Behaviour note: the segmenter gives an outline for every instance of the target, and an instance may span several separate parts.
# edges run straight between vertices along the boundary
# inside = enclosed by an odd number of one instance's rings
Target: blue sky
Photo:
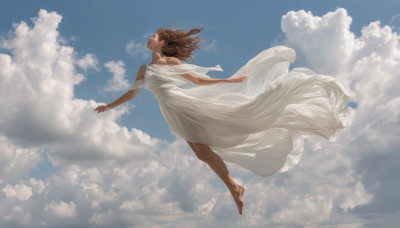
[[[225,73],[210,73],[214,77],[223,77],[231,75],[241,66],[261,51],[273,45],[282,35],[280,24],[281,16],[290,11],[304,10],[320,16],[339,7],[345,8],[353,19],[351,26],[352,31],[356,34],[371,21],[379,20],[383,24],[389,24],[391,17],[398,13],[397,8],[400,4],[395,1],[386,1],[378,4],[374,1],[254,1],[250,3],[245,1],[121,1],[114,2],[107,1],[15,1],[6,1],[1,10],[0,21],[0,27],[3,34],[12,29],[12,23],[23,21],[29,22],[41,8],[61,14],[63,18],[58,31],[79,54],[95,53],[101,64],[111,60],[119,60],[124,61],[128,79],[134,81],[138,67],[142,64],[148,63],[152,60],[139,55],[132,57],[125,50],[126,45],[131,39],[145,44],[149,35],[155,32],[158,28],[167,24],[172,24],[185,28],[196,26],[206,27],[201,36],[209,46],[216,39],[216,51],[196,51],[196,64],[206,66],[221,65]],[[149,91],[145,94],[140,93],[133,102],[138,108],[129,115],[124,116],[122,122],[128,127],[135,127],[143,130],[153,136],[173,140],[174,136],[170,134],[168,127],[161,114],[157,109],[157,101],[153,99],[148,99]],[[99,94],[96,89],[102,86],[111,75],[103,68],[101,72],[92,71],[87,73],[86,81],[75,87],[75,97],[86,99],[94,99],[99,102],[108,103],[119,97],[122,93]],[[143,117],[152,121],[142,121]]]
[[[84,227],[88,224],[107,227],[116,219],[121,227],[137,224],[148,227],[165,224],[164,214],[182,223],[187,215],[198,227],[249,224],[253,227],[277,226],[340,225],[331,218],[338,217],[352,227],[396,227],[395,219],[400,213],[396,192],[400,189],[398,178],[386,174],[400,171],[392,161],[399,162],[398,144],[400,95],[395,86],[399,84],[399,55],[400,2],[392,0],[379,1],[208,1],[33,1],[5,0],[0,8],[0,68],[5,69],[20,69],[22,73],[8,73],[15,70],[0,70],[2,95],[7,94],[9,99],[0,99],[3,119],[0,126],[0,157],[3,162],[0,177],[0,201],[10,209],[0,210],[0,225],[6,227],[37,227],[44,221],[49,227],[59,223],[71,227]],[[128,84],[134,82],[139,65],[151,62],[150,53],[143,48],[148,39],[159,27],[171,23],[181,28],[204,27],[201,36],[204,41],[204,48],[195,52],[195,64],[203,66],[221,65],[223,72],[210,72],[210,76],[218,78],[228,77],[261,51],[275,45],[288,45],[297,51],[297,60],[292,67],[308,67],[321,74],[332,75],[341,81],[350,92],[353,106],[349,108],[349,125],[335,144],[329,144],[321,138],[312,138],[307,142],[304,157],[295,170],[266,179],[241,171],[231,171],[248,188],[248,214],[237,220],[229,198],[224,198],[225,189],[207,166],[196,160],[189,148],[171,132],[159,109],[157,100],[148,89],[141,89],[137,96],[126,105],[117,108],[108,114],[95,115],[88,112],[96,105],[113,101],[125,92],[123,85],[112,91],[106,91],[120,75]],[[23,57],[18,55],[24,50],[34,54],[36,44],[40,43],[72,48],[72,54],[66,54],[57,49],[33,56]],[[15,35],[15,28],[24,21],[31,30],[40,23],[30,19],[43,18],[43,29],[29,36]],[[45,90],[33,92],[24,84],[28,80],[34,88],[45,88],[51,81],[60,86],[53,95]],[[312,203],[307,213],[300,211],[302,200],[288,199],[293,194]],[[154,207],[168,208],[169,203],[181,210],[176,215],[158,211]],[[72,73],[65,69],[54,68],[54,63],[63,61],[74,69]],[[302,182],[334,191],[309,190]],[[194,180],[209,191],[198,193]],[[33,210],[43,211],[44,215],[35,220]],[[40,78],[32,69],[51,74]],[[133,201],[128,190],[141,195]],[[57,41],[47,40],[46,34],[57,36]],[[19,211],[30,215],[17,220]],[[154,196],[146,195],[146,188],[155,191]],[[149,214],[136,212],[132,207],[141,208]],[[326,213],[317,218],[316,208]],[[271,196],[282,200],[281,204],[274,201]],[[187,173],[189,178],[183,179],[181,173]],[[7,64],[8,55],[14,65]],[[133,48],[127,48],[128,43],[135,44]],[[146,222],[146,218],[153,218],[154,222]],[[320,171],[320,175],[313,173],[312,169]],[[173,161],[159,161],[168,157]],[[48,59],[53,65],[44,65]],[[157,154],[158,160],[148,154]],[[257,190],[263,191],[257,199]],[[326,162],[327,169],[319,165]],[[367,219],[372,213],[378,216]],[[228,218],[218,222],[218,217]],[[140,151],[129,154],[129,150]],[[47,12],[39,15],[41,9]]]

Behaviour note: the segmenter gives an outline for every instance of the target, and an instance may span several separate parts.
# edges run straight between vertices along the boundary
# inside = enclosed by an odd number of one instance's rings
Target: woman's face
[[[151,50],[163,45],[164,41],[160,41],[159,38],[158,34],[156,32],[152,37],[148,39],[148,43],[147,43],[146,47]]]

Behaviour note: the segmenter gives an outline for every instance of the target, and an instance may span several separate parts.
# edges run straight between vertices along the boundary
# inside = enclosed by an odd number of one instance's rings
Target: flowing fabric
[[[282,46],[277,46],[263,51],[238,70],[231,78],[239,76],[248,76],[243,82],[235,83],[219,83],[208,85],[197,85],[183,78],[181,74],[191,73],[206,77],[207,72],[213,70],[222,71],[221,66],[209,67],[203,67],[192,64],[170,65],[147,65],[145,78],[136,82],[130,89],[136,89],[146,85],[156,97],[159,102],[160,109],[172,131],[188,141],[206,144],[228,165],[235,168],[249,170],[260,176],[267,177],[279,171],[286,171],[298,163],[303,152],[303,140],[305,135],[319,135],[332,142],[336,140],[336,133],[346,126],[346,115],[345,108],[349,100],[349,96],[342,84],[333,77],[317,74],[306,68],[295,68],[289,72],[289,65],[295,61],[295,50]]]

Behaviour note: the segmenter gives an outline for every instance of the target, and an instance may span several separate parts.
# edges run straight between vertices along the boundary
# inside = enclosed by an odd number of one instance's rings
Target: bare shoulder
[[[144,79],[144,78],[146,71],[146,64],[142,64],[144,65],[141,65],[138,71],[137,75],[137,79]]]
[[[140,66],[139,71],[139,72],[143,72],[143,74],[146,70],[146,64],[144,64]]]
[[[167,64],[170,65],[179,65],[183,63],[178,59],[179,58],[174,57],[169,57],[167,60]]]

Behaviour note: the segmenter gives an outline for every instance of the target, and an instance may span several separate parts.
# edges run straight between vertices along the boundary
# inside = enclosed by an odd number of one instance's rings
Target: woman
[[[299,68],[288,71],[289,64],[294,61],[295,53],[293,49],[279,46],[265,50],[252,59],[232,76],[224,79],[211,78],[205,74],[211,70],[223,70],[219,67],[203,67],[192,64],[182,64],[181,60],[186,61],[193,56],[193,51],[198,48],[200,37],[192,37],[203,29],[191,29],[187,32],[180,30],[168,30],[161,28],[148,41],[147,46],[152,52],[152,60],[151,64],[141,66],[134,84],[129,91],[110,104],[98,106],[94,111],[101,113],[133,99],[141,87],[146,85],[158,99],[161,111],[172,130],[186,140],[198,158],[209,165],[227,186],[238,208],[239,214],[242,214],[244,187],[235,183],[228,170],[226,164],[236,168],[249,170],[260,176],[267,177],[279,171],[286,171],[298,163],[303,151],[303,135],[312,134],[323,136],[330,141],[335,141],[336,133],[345,127],[345,110],[349,97],[342,84],[334,78],[317,74],[306,68]]]

